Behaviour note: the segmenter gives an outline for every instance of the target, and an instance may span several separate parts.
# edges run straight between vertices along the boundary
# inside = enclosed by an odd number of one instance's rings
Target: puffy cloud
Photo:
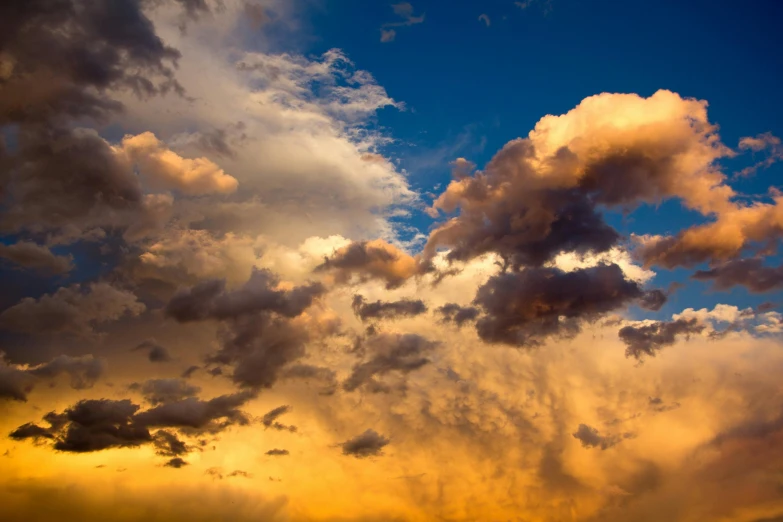
[[[227,174],[217,165],[207,158],[186,159],[171,150],[149,131],[135,136],[125,135],[119,147],[115,148],[115,153],[124,156],[128,162],[137,166],[140,173],[153,189],[176,189],[187,195],[201,195],[215,193],[227,194],[236,191],[239,181]]]
[[[756,135],[755,137],[744,137],[740,139],[739,144],[740,150],[747,151],[749,150],[756,153],[767,150],[767,157],[748,167],[742,169],[737,175],[741,177],[749,176],[754,174],[761,169],[766,168],[783,159],[783,149],[780,138],[768,132]]]
[[[343,384],[344,390],[353,391],[364,385],[377,385],[374,376],[383,376],[390,372],[397,372],[405,374],[418,369],[430,362],[426,355],[439,344],[416,334],[380,334],[363,341],[360,348],[367,353],[366,359],[353,367],[350,375]],[[383,387],[374,386],[378,389],[383,389]]]
[[[0,399],[11,399],[19,401],[26,401],[28,393],[32,390],[35,382],[35,378],[20,368],[8,365],[3,361],[0,360]]]
[[[73,258],[71,255],[65,256],[54,255],[48,247],[36,244],[29,241],[21,241],[10,245],[0,244],[0,258],[4,258],[24,268],[36,270],[48,274],[64,274],[70,272],[73,268]]]
[[[681,318],[670,321],[655,322],[638,326],[628,325],[619,330],[618,335],[627,346],[626,355],[640,360],[646,355],[652,357],[665,346],[669,346],[674,344],[678,335],[700,334],[706,327],[695,318],[689,319]]]
[[[728,290],[735,286],[745,286],[750,292],[759,293],[773,291],[783,286],[783,266],[776,267],[764,266],[762,259],[756,258],[733,260],[707,270],[699,270],[692,275],[693,279],[712,281],[714,289],[721,290]]]
[[[192,397],[172,402],[166,402],[148,410],[139,413],[134,417],[134,421],[137,425],[147,427],[167,427],[190,428],[197,431],[216,431],[232,424],[247,424],[249,420],[248,416],[238,408],[242,406],[255,397],[255,393],[247,391],[232,394],[219,396],[205,401]],[[218,423],[219,419],[223,419],[222,423]]]
[[[133,417],[139,408],[128,400],[82,400],[65,412],[66,417],[69,422],[62,436],[57,438],[53,446],[57,450],[77,453],[98,451],[116,447],[131,447],[140,445],[152,441],[151,436],[146,427],[138,425],[133,422]]]
[[[55,334],[68,334],[85,337],[93,336],[96,332],[94,328],[104,323],[116,320],[126,315],[134,316],[142,313],[146,309],[145,305],[139,302],[134,293],[116,288],[105,282],[96,282],[81,286],[60,287],[54,294],[46,294],[38,299],[26,298],[0,313],[0,327],[9,330],[32,334],[50,333]]]
[[[714,164],[715,160],[732,153],[718,139],[715,126],[707,120],[706,102],[682,98],[674,93],[662,90],[647,98],[631,95],[605,93],[587,98],[565,115],[543,117],[526,138],[510,142],[493,158],[484,170],[468,176],[471,166],[464,160],[458,160],[455,167],[456,178],[433,204],[433,211],[453,212],[459,209],[459,214],[433,230],[424,251],[425,259],[431,259],[439,247],[450,247],[447,259],[465,261],[489,252],[497,252],[512,267],[542,264],[563,253],[600,253],[609,251],[620,240],[617,232],[605,223],[596,205],[631,209],[642,203],[655,203],[668,198],[680,198],[686,207],[708,214],[732,208],[733,189],[724,184],[725,177]]]
[[[188,446],[174,434],[164,430],[158,430],[153,437],[152,443],[155,448],[158,455],[169,457],[174,457],[186,454],[191,450]]]
[[[383,449],[391,440],[371,429],[368,429],[363,433],[340,444],[344,455],[353,456],[357,458],[364,458],[374,456],[379,456],[383,454]]]
[[[602,264],[593,267],[564,272],[555,268],[529,268],[522,271],[505,273],[494,276],[478,290],[474,303],[484,314],[477,320],[476,328],[480,337],[487,342],[517,345],[534,345],[553,335],[571,336],[578,332],[583,321],[593,319],[636,300],[641,304],[660,306],[659,296],[655,293],[652,299],[636,282],[626,279],[622,271],[617,265]]]
[[[385,302],[379,300],[374,302],[367,302],[363,296],[355,294],[352,304],[353,311],[363,322],[372,319],[393,319],[401,317],[407,317],[419,315],[426,313],[427,307],[422,300],[416,300],[406,299],[397,301]]]
[[[164,466],[178,469],[188,465],[188,462],[184,461],[181,457],[174,457],[165,463]]]
[[[355,277],[359,282],[374,279],[383,280],[389,289],[400,286],[409,278],[417,273],[417,264],[415,259],[411,256],[382,240],[354,242],[337,250],[325,259],[324,263],[316,267],[316,271],[329,271],[334,275],[336,282],[341,284],[348,283]]]

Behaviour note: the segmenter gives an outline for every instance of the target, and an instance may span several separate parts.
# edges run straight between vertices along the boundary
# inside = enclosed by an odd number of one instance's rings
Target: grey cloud
[[[589,448],[599,447],[602,451],[608,449],[614,446],[624,438],[630,437],[630,434],[626,434],[622,437],[618,436],[604,436],[596,429],[585,424],[580,424],[576,432],[571,435],[581,442],[582,447]]]
[[[53,448],[61,451],[82,453],[97,451],[118,447],[135,447],[149,442],[153,439],[147,429],[134,423],[133,418],[139,407],[127,399],[118,401],[105,399],[98,400],[83,400],[65,412],[69,423],[63,435],[57,438]]]
[[[174,457],[165,463],[164,466],[178,469],[183,467],[187,465],[189,465],[190,464],[182,459],[183,458],[178,457]]]
[[[325,288],[319,283],[311,283],[288,290],[278,290],[274,288],[279,282],[279,278],[267,270],[254,269],[249,280],[239,289],[231,291],[226,290],[224,280],[212,280],[203,282],[191,288],[183,290],[173,297],[166,307],[166,314],[180,322],[203,320],[211,318],[221,320],[232,319],[251,314],[266,312],[279,314],[285,317],[295,317],[301,314],[314,300],[325,292]]]
[[[362,342],[361,349],[368,353],[366,360],[354,366],[351,373],[342,386],[347,391],[353,391],[364,385],[379,384],[374,381],[374,376],[381,376],[391,372],[397,372],[405,374],[420,368],[430,362],[427,354],[439,344],[429,340],[417,334],[379,334]],[[381,391],[382,387],[376,390]]]
[[[315,272],[321,272],[328,271],[334,274],[337,282],[342,284],[350,282],[353,277],[357,277],[361,281],[376,279],[385,281],[387,289],[397,288],[417,272],[416,262],[411,257],[389,244],[382,241],[357,241],[339,249],[330,256],[326,257],[323,263],[315,268]]]
[[[30,423],[26,423],[13,431],[9,434],[9,438],[16,440],[34,439],[36,440],[44,438],[47,439],[52,439],[54,436],[49,429]]]
[[[153,339],[149,339],[144,341],[135,347],[133,351],[147,351],[149,362],[168,362],[172,360],[172,358],[168,350],[164,347],[160,345]]]
[[[191,385],[181,379],[169,378],[151,379],[135,387],[140,391],[151,404],[155,405],[180,401],[190,397],[196,396],[201,390],[198,386]]]
[[[363,433],[340,444],[344,455],[353,456],[357,458],[364,458],[374,456],[379,456],[383,454],[383,449],[391,440],[371,429],[368,429]]]
[[[284,456],[289,455],[289,451],[285,449],[279,449],[275,448],[268,451],[264,454],[271,456]]]
[[[190,397],[179,401],[163,403],[155,407],[137,414],[133,421],[140,426],[149,427],[169,427],[190,428],[197,431],[215,431],[233,424],[245,424],[249,423],[249,416],[238,409],[243,405],[255,397],[255,393],[247,391],[232,394],[219,396],[209,400],[201,400],[194,397]],[[217,422],[224,418],[222,423]]]
[[[29,369],[27,373],[36,377],[51,379],[63,374],[69,374],[71,387],[75,389],[80,389],[91,388],[100,378],[103,374],[106,368],[106,362],[102,359],[96,358],[91,355],[87,355],[79,357],[73,357],[65,355],[60,355],[48,362]]]
[[[678,335],[687,335],[700,333],[706,327],[695,318],[691,319],[679,319],[675,321],[661,322],[656,322],[652,324],[639,326],[625,326],[617,333],[622,341],[627,345],[626,356],[640,359],[644,356],[654,356],[661,348],[674,344]]]
[[[367,302],[362,295],[355,295],[353,299],[352,306],[354,312],[362,321],[366,321],[370,319],[394,319],[402,317],[410,317],[426,313],[427,307],[422,300],[417,300],[405,299],[397,301],[385,302],[379,300],[374,302]]]
[[[464,307],[454,303],[448,303],[435,310],[443,316],[443,322],[454,322],[458,327],[468,322],[476,320],[479,314],[479,310],[474,307]]]
[[[0,328],[30,334],[43,334],[47,333],[66,334],[88,337],[95,334],[94,328],[100,324],[118,319],[125,315],[137,315],[145,311],[145,306],[137,300],[136,296],[131,292],[116,288],[103,281],[82,286],[75,285],[61,288],[52,294],[46,294],[38,299],[26,298],[15,305],[3,311],[0,315]]]
[[[201,367],[196,365],[193,365],[184,370],[181,376],[183,378],[187,378],[185,379],[192,377],[194,373],[200,369],[201,369]]]
[[[583,321],[597,317],[647,295],[637,283],[626,279],[620,267],[614,264],[603,264],[592,267],[565,272],[556,268],[529,268],[519,272],[506,273],[494,276],[478,290],[474,303],[482,309],[483,315],[478,319],[476,326],[479,336],[487,342],[517,345],[534,345],[553,335],[570,336],[579,332]]]
[[[291,407],[287,405],[283,405],[273,409],[262,416],[262,422],[265,428],[272,428],[278,430],[283,430],[292,432],[296,431],[296,426],[285,425],[277,421],[279,417],[291,411]]]
[[[12,366],[6,365],[4,361],[0,360],[0,399],[10,399],[20,401],[26,401],[28,395],[34,386],[35,378],[23,370]]]
[[[692,275],[693,279],[713,282],[713,287],[718,290],[728,290],[736,286],[744,286],[752,293],[760,293],[778,290],[783,286],[783,265],[776,267],[764,266],[762,259],[755,258],[733,260],[707,270],[699,270]]]
[[[45,274],[64,274],[70,272],[73,268],[73,258],[71,255],[65,256],[58,256],[51,252],[48,247],[28,241],[20,241],[11,245],[0,244],[0,258],[4,258],[24,268],[35,270]]]
[[[164,430],[158,430],[153,437],[152,443],[156,450],[156,453],[161,456],[172,457],[187,454],[190,450],[186,443],[181,440],[174,434]]]

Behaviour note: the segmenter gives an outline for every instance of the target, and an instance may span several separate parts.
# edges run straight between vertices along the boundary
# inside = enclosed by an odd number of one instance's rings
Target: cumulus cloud
[[[604,436],[596,429],[585,424],[580,424],[576,432],[571,435],[581,442],[582,447],[589,448],[600,447],[600,449],[605,450],[610,448],[620,442],[623,437],[617,436]]]
[[[504,273],[492,277],[477,292],[473,303],[484,312],[475,325],[480,337],[487,342],[517,345],[534,345],[551,336],[572,336],[580,330],[583,321],[593,319],[636,300],[639,304],[658,309],[662,303],[659,293],[652,294],[644,291],[638,283],[626,279],[621,269],[615,264],[604,264],[565,273],[557,268],[530,268],[517,272]]]
[[[379,456],[383,454],[383,448],[390,443],[390,439],[378,433],[375,430],[369,429],[363,433],[340,444],[344,455],[352,456],[358,458],[364,458],[374,456]]]
[[[359,281],[365,281],[371,279],[376,279],[384,281],[389,289],[400,286],[409,278],[417,273],[417,267],[416,260],[411,256],[382,240],[354,242],[335,251],[332,255],[325,258],[324,263],[315,268],[316,272],[323,271],[328,271],[333,274],[337,283],[343,284],[351,282],[354,278]]]
[[[189,195],[201,195],[215,193],[231,193],[237,190],[238,180],[227,174],[217,165],[207,158],[186,159],[171,150],[149,131],[135,136],[125,136],[119,147],[115,148],[115,153],[124,157],[126,161],[136,166],[143,177],[154,189],[175,189]]]
[[[475,320],[479,314],[479,309],[474,307],[467,306],[467,307],[459,305],[455,303],[448,303],[435,310],[442,315],[445,322],[452,322],[458,326],[461,326],[466,323]]]
[[[45,294],[38,299],[26,298],[0,313],[0,327],[8,330],[32,334],[68,334],[83,337],[95,336],[95,328],[105,323],[119,319],[125,315],[132,316],[141,314],[146,308],[132,292],[120,289],[104,282],[96,282],[81,286],[77,285],[62,287],[52,294]]]
[[[21,241],[10,245],[0,244],[0,257],[8,260],[26,269],[32,269],[47,274],[64,274],[70,272],[73,268],[73,259],[72,255],[62,256],[52,253],[48,247],[28,241]]]

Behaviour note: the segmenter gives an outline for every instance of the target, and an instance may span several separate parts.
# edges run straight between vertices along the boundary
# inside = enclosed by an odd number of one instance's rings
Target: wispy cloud
[[[422,13],[418,16],[414,15],[414,8],[410,2],[400,2],[402,3],[392,4],[391,6],[395,15],[402,19],[395,22],[390,22],[383,24],[380,30],[381,34],[380,41],[385,43],[395,41],[397,33],[394,27],[405,27],[423,23],[425,19],[425,13]]]

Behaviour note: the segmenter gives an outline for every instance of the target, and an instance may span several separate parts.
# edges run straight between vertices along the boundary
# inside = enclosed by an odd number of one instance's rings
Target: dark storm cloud
[[[153,437],[152,443],[156,450],[156,453],[161,456],[172,457],[186,454],[191,450],[184,441],[181,440],[174,434],[164,430],[158,430]]]
[[[350,375],[343,383],[343,388],[347,391],[353,391],[365,384],[370,385],[377,384],[373,378],[392,372],[397,372],[405,374],[420,368],[430,362],[427,354],[439,344],[429,340],[417,334],[379,334],[361,342],[361,348],[367,355],[364,361],[355,365]]]
[[[319,283],[311,283],[288,290],[280,290],[274,289],[280,282],[278,277],[267,270],[254,269],[249,279],[240,289],[228,291],[224,280],[212,280],[203,282],[191,288],[183,290],[173,297],[166,307],[166,314],[180,322],[185,322],[212,319],[225,320],[238,318],[246,315],[273,312],[285,317],[296,317],[312,304],[315,299],[325,293],[325,287]]]
[[[275,448],[268,451],[265,454],[269,456],[285,456],[289,455],[289,451],[285,449],[279,449]]]
[[[713,288],[720,290],[728,290],[735,286],[744,286],[752,293],[760,293],[778,290],[783,286],[783,265],[776,267],[764,266],[762,259],[756,258],[734,260],[706,270],[700,270],[694,273],[693,278],[699,280],[708,280],[713,282]]]
[[[474,307],[464,307],[454,303],[448,303],[436,309],[436,312],[442,315],[444,322],[452,322],[458,326],[461,326],[466,323],[476,320],[479,314],[479,310]]]
[[[600,447],[601,450],[605,450],[619,443],[623,438],[627,438],[631,435],[629,433],[622,437],[618,436],[602,436],[598,430],[585,424],[580,424],[576,432],[571,435],[581,442],[582,447],[589,448]]]
[[[372,319],[394,319],[402,317],[410,317],[426,313],[427,307],[422,300],[415,300],[405,299],[397,301],[385,302],[379,300],[374,302],[367,302],[362,295],[355,295],[353,299],[352,306],[354,312],[363,322]]]
[[[148,354],[148,358],[150,362],[168,362],[172,360],[172,357],[166,348],[160,345],[153,339],[148,339],[136,346],[133,350],[136,351],[146,351]]]
[[[379,456],[383,454],[383,449],[391,440],[371,429],[368,429],[363,433],[340,444],[344,455],[353,456],[357,458],[362,458],[374,456]]]
[[[291,411],[291,407],[287,405],[283,405],[273,409],[262,416],[262,422],[265,428],[272,428],[277,430],[281,430],[295,432],[297,428],[294,426],[285,425],[277,421],[279,417]]]
[[[626,356],[640,359],[644,356],[654,356],[661,348],[674,344],[678,335],[686,335],[701,333],[706,327],[695,318],[690,319],[680,319],[673,321],[656,322],[652,324],[639,326],[625,326],[617,333],[622,341],[627,345]]]
[[[59,436],[54,445],[55,450],[80,453],[98,451],[118,447],[133,447],[148,443],[152,440],[150,433],[145,427],[135,424],[133,418],[139,407],[128,400],[116,400],[101,399],[99,400],[83,400],[65,412],[69,423],[63,435]]]
[[[165,45],[155,32],[153,24],[142,10],[145,2],[138,0],[118,0],[110,2],[96,2],[85,0],[58,0],[48,1],[10,0],[0,5],[0,48],[10,70],[0,86],[0,123],[45,121],[60,117],[102,117],[108,112],[120,110],[122,106],[109,95],[113,89],[128,89],[143,97],[182,89],[174,78],[172,67],[180,55],[178,51]]]
[[[156,405],[164,403],[176,402],[191,397],[195,396],[202,390],[197,386],[191,385],[181,379],[171,378],[165,378],[161,379],[154,379],[148,380],[143,383],[131,387],[134,389],[138,389],[152,405]]]
[[[416,261],[410,256],[382,240],[354,242],[334,252],[332,256],[326,257],[323,263],[315,268],[316,272],[329,272],[333,274],[337,282],[341,284],[349,283],[354,278],[363,281],[374,279],[385,281],[387,289],[397,288],[417,272]]]
[[[8,260],[23,268],[35,270],[46,275],[56,275],[68,273],[73,269],[73,258],[71,255],[65,256],[58,256],[51,252],[48,247],[44,246],[28,241],[21,241],[10,245],[0,244],[0,257]]]
[[[647,300],[656,303],[658,298],[647,299],[648,294],[636,282],[626,279],[620,267],[614,264],[603,264],[597,266],[566,272],[556,268],[529,268],[519,272],[504,273],[492,277],[478,291],[473,303],[482,309],[483,314],[476,323],[477,332],[484,341],[517,345],[534,345],[553,335],[570,336],[579,332],[583,321],[596,318],[605,313],[623,306],[635,300]]]

